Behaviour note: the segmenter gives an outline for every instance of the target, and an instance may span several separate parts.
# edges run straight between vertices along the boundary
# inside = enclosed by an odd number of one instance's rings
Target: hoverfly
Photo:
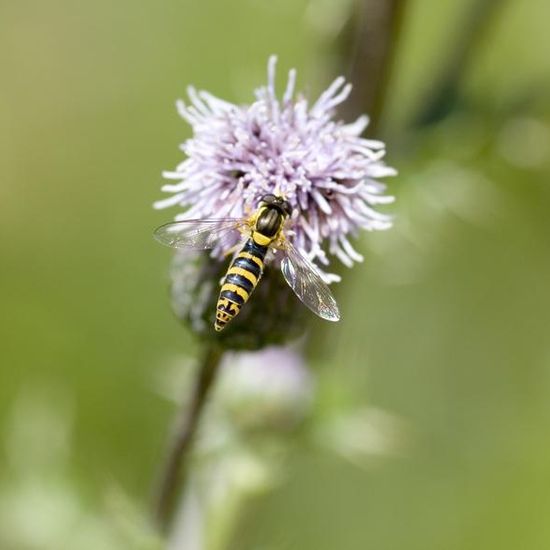
[[[258,284],[264,270],[264,260],[268,250],[273,249],[282,253],[281,270],[286,281],[301,301],[318,316],[328,321],[338,321],[340,317],[338,306],[328,286],[323,280],[314,264],[296,249],[292,243],[285,237],[283,227],[292,213],[291,205],[283,197],[270,194],[262,196],[257,210],[251,217],[243,218],[194,219],[168,223],[157,228],[154,233],[155,238],[164,245],[180,249],[193,249],[198,250],[211,249],[222,243],[234,231],[238,230],[248,236],[243,246],[233,259],[222,282],[216,310],[215,331],[221,331],[238,314]]]

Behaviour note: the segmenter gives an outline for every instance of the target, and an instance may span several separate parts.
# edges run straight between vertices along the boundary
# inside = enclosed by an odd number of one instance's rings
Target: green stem
[[[164,532],[168,530],[173,514],[178,494],[183,493],[185,484],[187,465],[189,460],[196,431],[218,371],[223,352],[221,348],[211,344],[204,354],[193,389],[190,403],[182,408],[176,422],[175,428],[170,439],[165,463],[161,471],[156,491],[154,505],[154,517],[159,528]]]
[[[411,126],[416,128],[433,124],[444,118],[456,105],[459,95],[459,86],[492,22],[500,9],[505,5],[506,0],[478,0],[473,3],[464,17],[464,21],[459,27],[461,31],[458,38],[430,88],[431,92],[427,98],[423,98],[419,111],[413,118]]]
[[[401,30],[404,13],[407,5],[407,0],[358,0],[356,4],[348,27],[342,39],[344,46],[342,64],[347,69],[346,73],[354,87],[348,102],[342,106],[344,117],[351,119],[365,113],[369,114],[371,121],[367,132],[372,135],[376,133],[386,100],[388,85]]]

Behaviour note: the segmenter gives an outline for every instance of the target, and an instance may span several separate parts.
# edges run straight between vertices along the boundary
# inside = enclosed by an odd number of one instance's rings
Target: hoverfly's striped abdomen
[[[265,256],[269,247],[258,243],[250,237],[232,262],[228,270],[223,282],[217,304],[215,327],[216,331],[221,331],[240,311],[242,307],[248,300],[260,280],[263,270]]]

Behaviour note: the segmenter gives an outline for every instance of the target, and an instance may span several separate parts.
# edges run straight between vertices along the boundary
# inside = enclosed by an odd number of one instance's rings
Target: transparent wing
[[[281,270],[285,279],[301,301],[311,310],[320,317],[326,320],[333,321],[338,321],[340,318],[340,313],[335,299],[327,284],[323,280],[315,265],[295,248],[290,242],[286,241],[282,248],[284,256],[281,262]]]
[[[229,243],[230,237],[236,237],[235,232],[246,225],[249,221],[245,218],[222,218],[218,219],[194,219],[168,223],[157,228],[154,232],[155,239],[161,243],[168,246],[181,249],[190,249],[201,250],[214,248],[218,244],[222,245],[226,239]]]

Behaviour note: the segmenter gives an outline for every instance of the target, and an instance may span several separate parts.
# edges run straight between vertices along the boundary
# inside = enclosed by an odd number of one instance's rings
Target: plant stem
[[[414,128],[425,126],[435,123],[444,118],[456,105],[459,95],[459,86],[465,73],[474,59],[474,55],[478,50],[499,9],[504,7],[506,0],[476,0],[464,15],[464,20],[460,26],[461,31],[446,60],[443,64],[431,87],[431,91],[427,98],[423,98],[417,114],[413,117],[411,125]]]
[[[192,449],[193,440],[209,394],[215,380],[223,353],[220,347],[210,344],[204,355],[197,374],[190,401],[183,406],[176,421],[174,430],[170,438],[166,460],[161,472],[155,494],[154,509],[155,520],[160,529],[165,532],[168,530],[174,509],[177,495],[184,490],[186,469]]]
[[[358,0],[356,4],[348,27],[343,36],[342,64],[346,70],[348,78],[354,87],[349,100],[344,106],[344,116],[351,119],[368,112],[371,120],[368,130],[369,135],[375,134],[381,117],[387,93],[387,88],[401,30],[407,0]]]

